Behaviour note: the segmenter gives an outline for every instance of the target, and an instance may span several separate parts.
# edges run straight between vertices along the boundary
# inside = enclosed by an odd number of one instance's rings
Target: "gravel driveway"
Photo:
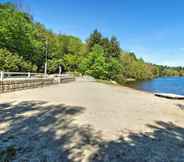
[[[23,161],[76,162],[84,161],[111,162],[184,162],[184,101],[170,100],[156,97],[151,94],[115,85],[109,85],[95,82],[80,81],[70,83],[10,93],[0,95],[0,161],[6,160],[19,162]]]

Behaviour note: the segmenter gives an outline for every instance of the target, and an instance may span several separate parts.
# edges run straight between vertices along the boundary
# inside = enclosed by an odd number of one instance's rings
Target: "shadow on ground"
[[[42,101],[25,101],[27,102],[13,103],[5,103],[0,105],[0,161],[10,161],[14,160],[19,162],[24,161],[46,161],[51,162],[60,161],[64,162],[73,161],[80,161],[83,157],[84,150],[89,146],[95,146],[100,138],[97,137],[98,133],[92,133],[94,130],[89,126],[79,126],[74,123],[74,118],[84,112],[85,108],[76,106],[58,105],[47,105],[47,103]],[[6,127],[2,129],[2,127],[4,124]]]
[[[114,141],[110,141],[103,144],[103,146],[99,148],[97,152],[91,157],[90,161],[101,162],[184,162],[184,128],[182,128],[178,126],[171,123],[161,122],[163,121],[158,121],[157,120],[156,125],[149,125],[147,126],[153,129],[153,133],[139,133],[141,134],[130,133],[128,136],[128,140],[122,137],[119,137],[119,139]]]
[[[5,103],[0,105],[0,161],[15,161],[19,162],[24,161],[33,161],[37,162],[41,161],[46,162],[72,162],[76,161],[79,162],[84,160],[92,162],[184,162],[184,128],[169,122],[158,121],[153,125],[146,125],[154,131],[151,133],[141,133],[137,134],[129,132],[128,139],[124,137],[123,133],[117,140],[105,141],[102,137],[102,133],[92,128],[91,126],[87,125],[82,126],[75,123],[75,117],[76,117],[85,111],[85,108],[76,106],[58,105],[48,105],[48,103],[41,101],[24,101],[26,102],[14,103]]]

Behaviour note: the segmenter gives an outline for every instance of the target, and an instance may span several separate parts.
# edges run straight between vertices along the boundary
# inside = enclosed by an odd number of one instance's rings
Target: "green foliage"
[[[110,41],[108,50],[107,50],[110,58],[111,57],[116,57],[116,58],[120,56],[121,52],[121,49],[118,41],[116,37],[114,36],[113,36]]]
[[[92,49],[92,50],[88,55],[86,58],[84,58],[80,65],[80,71],[84,76],[84,74],[86,75],[90,75],[98,79],[106,79],[107,77],[107,65],[105,61],[104,52],[102,47],[98,45],[95,45]]]
[[[111,59],[110,60],[105,57],[103,48],[99,45],[94,45],[91,52],[88,54],[86,58],[84,58],[80,65],[80,71],[81,73],[86,75],[90,75],[98,79],[116,80],[118,76],[122,71],[122,67],[118,59],[113,58]]]
[[[62,59],[50,59],[52,60],[48,60],[48,72],[51,73],[57,73],[55,72],[59,71],[59,66],[62,66],[63,68],[64,64]]]
[[[73,72],[77,70],[78,70],[80,61],[80,57],[76,55],[68,54],[64,56],[64,63],[67,71],[69,71]]]
[[[64,55],[70,54],[75,55],[81,55],[85,52],[85,47],[83,43],[82,43],[80,39],[73,36],[61,35],[57,35],[52,32],[48,30],[42,25],[39,23],[35,23],[30,15],[26,13],[19,11],[14,5],[10,4],[0,4],[0,33],[1,37],[0,38],[0,48],[6,49],[11,52],[15,53],[26,61],[32,63],[34,67],[33,69],[29,64],[24,67],[30,71],[31,71],[37,67],[36,71],[43,72],[44,65],[45,61],[45,54],[47,49],[48,59],[54,61],[49,61],[49,71],[54,72],[59,62],[54,60],[59,59],[63,59]],[[19,70],[19,68],[14,68],[15,70]]]
[[[89,51],[93,48],[93,46],[97,44],[100,45],[101,45],[102,38],[102,34],[99,32],[98,31],[96,28],[93,33],[91,33],[89,38],[87,39],[86,44],[87,42],[87,47]]]
[[[164,69],[162,72],[162,76],[179,76],[180,75],[178,71],[173,69]]]
[[[19,56],[15,53],[14,54],[5,49],[0,49],[0,70],[5,71],[29,71],[31,69],[32,71],[36,71],[37,69],[37,67],[33,65],[29,62],[26,62],[23,58]]]
[[[130,52],[124,52],[120,47],[120,45],[116,37],[106,38],[97,30],[91,33],[85,44],[79,38],[69,35],[56,34],[51,31],[46,29],[42,24],[34,21],[30,15],[17,9],[12,3],[0,3],[0,70],[7,71],[19,71],[42,72],[44,71],[44,66],[46,59],[46,53],[47,51],[48,67],[48,73],[57,73],[60,65],[64,71],[71,71],[76,73],[80,72],[86,75],[90,75],[98,79],[114,80],[120,83],[124,82],[128,78],[133,78],[137,80],[149,79],[160,76],[184,76],[184,68],[180,67],[173,67],[161,66],[145,63],[143,59],[138,59],[134,53]]]
[[[184,76],[184,67],[171,67],[160,65],[153,65],[156,66],[158,68],[159,72],[159,76]]]
[[[39,42],[37,42],[36,37],[36,28],[35,28],[31,18],[26,13],[20,12],[15,9],[14,10],[6,9],[0,9],[0,36],[1,34],[0,41],[0,48],[5,48],[9,50],[11,52],[15,52],[17,53],[25,59],[29,60],[34,58],[33,62],[37,60],[37,55],[39,52],[38,46]]]
[[[123,68],[118,59],[113,58],[110,60],[108,60],[107,65],[107,72],[108,70],[107,78],[113,80],[118,80],[116,79],[120,76],[118,75],[123,73],[122,72]]]
[[[83,53],[84,47],[83,43],[82,42],[79,38],[73,36],[63,35],[59,35],[58,37],[60,42],[60,46],[62,49],[60,50],[62,50],[64,54],[68,54],[79,55]]]
[[[104,48],[104,53],[105,57],[112,59],[110,58],[114,57],[117,58],[119,57],[121,53],[121,49],[119,43],[116,38],[116,37],[113,36],[110,40],[107,38],[103,37],[101,33],[96,30],[90,35],[91,36],[87,39],[86,44],[87,42],[87,47],[88,51],[91,51],[94,45],[98,44],[99,45]]]
[[[145,63],[144,62],[142,59],[137,59],[134,53],[123,53],[121,57],[121,61],[124,68],[123,69],[123,75],[127,78],[132,78],[138,80],[150,79],[153,78],[153,74],[152,69],[150,65]]]
[[[25,60],[31,62],[32,62],[36,67],[37,63],[43,62],[42,59],[42,49],[43,45],[42,41],[38,40],[37,35],[38,34],[32,19],[28,14],[19,11],[12,5],[4,5],[7,7],[1,8],[0,9],[0,36],[1,34],[0,41],[0,48],[3,48],[8,50],[13,53],[16,53]],[[31,66],[27,66],[26,64],[26,68],[31,68],[28,70],[32,71]]]

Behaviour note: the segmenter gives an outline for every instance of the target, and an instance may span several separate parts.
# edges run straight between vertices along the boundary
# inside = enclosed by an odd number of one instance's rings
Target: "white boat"
[[[172,99],[184,99],[184,96],[183,95],[179,95],[170,93],[154,93],[155,96],[167,98]]]

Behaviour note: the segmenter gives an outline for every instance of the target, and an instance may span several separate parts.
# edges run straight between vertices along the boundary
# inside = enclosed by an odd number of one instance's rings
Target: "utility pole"
[[[45,65],[44,72],[46,78],[47,76],[47,65],[48,51],[48,40],[47,38],[45,43],[46,43],[45,57]]]

